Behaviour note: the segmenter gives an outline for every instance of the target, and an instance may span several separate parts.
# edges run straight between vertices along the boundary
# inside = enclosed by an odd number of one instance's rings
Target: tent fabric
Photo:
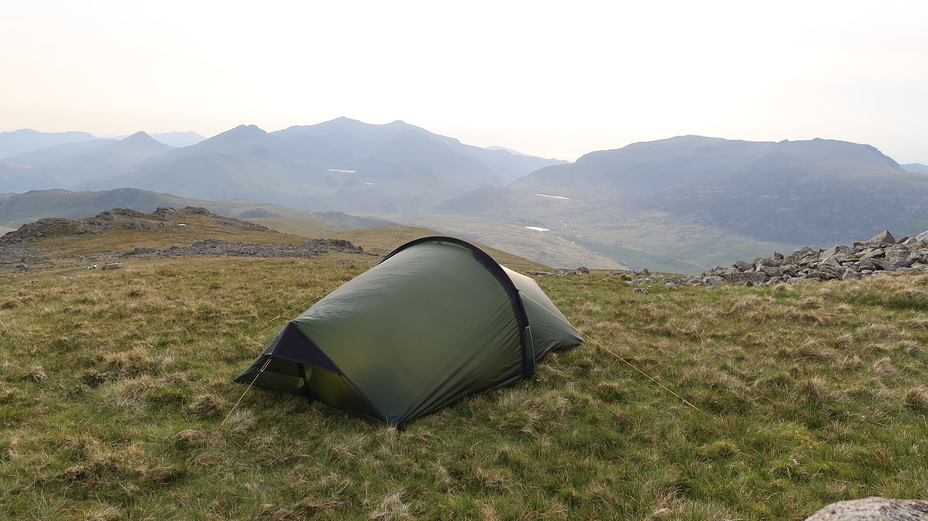
[[[286,325],[255,361],[236,377],[235,381],[317,399],[375,421],[399,426],[454,402],[464,396],[497,388],[534,376],[536,362],[549,351],[581,344],[581,337],[532,279],[501,266],[476,246],[452,237],[423,237],[399,247],[371,269],[333,291]]]

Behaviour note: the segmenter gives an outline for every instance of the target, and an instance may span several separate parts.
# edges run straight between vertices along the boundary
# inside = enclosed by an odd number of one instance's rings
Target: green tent
[[[333,291],[291,322],[235,381],[308,397],[389,425],[400,426],[452,403],[464,396],[504,386],[535,375],[535,362],[550,350],[579,345],[582,338],[532,279],[501,266],[480,249],[464,241],[448,237],[424,237],[397,248],[373,268]]]

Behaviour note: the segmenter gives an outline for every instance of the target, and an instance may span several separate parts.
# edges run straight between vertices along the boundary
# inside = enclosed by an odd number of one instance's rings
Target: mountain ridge
[[[723,264],[738,249],[740,257],[768,255],[772,250],[842,243],[889,229],[912,235],[928,229],[928,177],[907,172],[875,147],[834,140],[753,142],[696,136],[680,136],[657,141],[636,143],[620,149],[591,152],[571,164],[545,167],[505,187],[485,187],[436,205],[428,211],[446,215],[468,215],[547,228],[565,238],[601,251],[612,251],[611,258],[632,266],[641,266],[630,249],[648,254],[640,259],[666,266],[661,255],[701,266]]]
[[[919,163],[910,163],[906,164],[899,165],[904,169],[910,172],[919,173],[923,174],[928,175],[928,165],[923,164]]]
[[[462,217],[487,219],[509,226],[504,236],[521,227],[567,242],[624,265],[694,271],[735,258],[766,255],[775,250],[840,243],[887,229],[908,236],[928,229],[928,176],[910,172],[872,146],[827,139],[757,142],[690,135],[630,144],[623,148],[590,152],[573,163],[515,156],[511,151],[481,149],[400,121],[375,126],[344,117],[313,125],[295,126],[269,133],[254,125],[241,125],[192,146],[151,154],[121,171],[109,155],[118,147],[141,148],[156,142],[142,132],[120,140],[73,143],[0,161],[0,192],[14,192],[28,181],[53,186],[66,176],[62,164],[67,163],[73,179],[82,178],[70,189],[98,191],[127,186],[199,200],[246,200],[297,208],[385,216],[390,220],[428,226],[427,218],[451,223],[449,233],[474,234],[487,243],[505,239],[485,235],[491,227],[479,223],[480,231],[466,229],[477,222]],[[546,164],[504,185],[506,177],[536,166]],[[93,156],[99,161],[76,160]]]
[[[52,133],[39,132],[32,129],[20,129],[12,132],[0,132],[0,159],[10,157],[28,152],[61,144],[92,140],[96,138],[90,133],[75,131]]]
[[[162,154],[175,148],[156,141],[144,132],[138,132],[121,140],[111,139],[96,139],[85,141],[59,144],[45,149],[35,150],[0,160],[0,188],[10,191],[27,191],[31,189],[46,189],[85,184],[95,182],[114,176],[148,158]]]
[[[371,125],[345,117],[314,125],[296,126],[269,133],[253,125],[241,125],[194,145],[149,158],[121,176],[101,181],[74,185],[76,189],[99,190],[129,186],[195,198],[243,198],[296,207],[370,214],[402,213],[420,210],[438,201],[486,184],[500,185],[544,165],[561,163],[557,160],[519,156],[506,152],[481,149],[400,121],[382,125]]]

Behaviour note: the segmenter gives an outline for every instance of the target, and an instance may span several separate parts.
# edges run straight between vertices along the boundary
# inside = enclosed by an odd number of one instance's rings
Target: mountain
[[[920,163],[910,163],[908,164],[904,164],[900,165],[903,169],[910,172],[923,174],[928,175],[928,166]]]
[[[0,195],[0,226],[14,229],[24,224],[34,222],[42,218],[55,217],[78,219],[95,215],[103,211],[115,208],[126,208],[149,213],[160,207],[169,207],[182,208],[188,206],[203,206],[199,202],[166,194],[156,193],[130,188],[124,188],[102,192],[72,192],[60,189],[30,191],[25,193]]]
[[[21,129],[11,132],[0,132],[0,159],[22,154],[28,152],[66,143],[72,143],[92,140],[96,139],[93,135],[85,132],[44,133],[29,129]]]
[[[149,158],[117,177],[72,185],[76,188],[98,190],[126,186],[196,198],[242,198],[295,207],[369,214],[389,214],[414,212],[484,185],[501,186],[542,166],[555,165],[561,161],[517,155],[501,150],[489,150],[463,144],[455,139],[438,135],[400,121],[384,125],[372,125],[346,118],[309,126],[295,126],[271,134],[253,125],[242,125],[194,145]]]
[[[572,164],[551,166],[537,171],[503,188],[485,187],[438,205],[431,210],[444,214],[477,216],[544,228],[629,265],[659,265],[670,270],[692,273],[706,266],[729,263],[734,259],[770,255],[773,250],[846,244],[888,229],[899,235],[913,235],[928,229],[928,177],[904,171],[897,163],[871,146],[830,140],[767,142],[734,141],[696,136],[683,136],[664,140],[633,144],[621,149],[596,152],[585,155]]]
[[[405,145],[427,142],[434,142],[445,146],[440,149],[445,153],[461,156],[484,165],[490,173],[484,184],[503,185],[508,184],[516,179],[545,166],[567,163],[563,161],[529,156],[497,147],[485,148],[462,144],[459,140],[433,133],[419,127],[398,121],[383,125],[372,125],[342,117],[326,122],[309,126],[296,126],[272,133],[295,145],[294,152],[301,159],[311,161],[344,162],[343,169],[355,169],[379,163],[385,154],[392,156],[394,160],[409,154],[415,154],[416,150],[396,151],[394,145],[401,149]],[[419,136],[418,142],[413,136]]]
[[[175,132],[157,133],[148,133],[152,138],[159,142],[176,148],[180,148],[196,144],[206,139],[204,136],[192,131],[181,132],[173,131]]]
[[[63,144],[22,154],[0,161],[0,189],[13,192],[64,187],[72,187],[110,177],[122,172],[147,158],[165,153],[174,148],[154,140],[142,131],[120,140],[110,139],[95,139],[87,141]]]
[[[189,206],[204,207],[215,213],[228,217],[260,221],[278,219],[301,223],[319,228],[346,230],[371,227],[396,226],[395,222],[378,218],[348,215],[340,212],[319,212],[268,205],[247,201],[209,201],[190,199],[132,188],[122,188],[112,190],[93,192],[73,192],[61,189],[37,190],[19,194],[0,194],[0,229],[13,230],[24,224],[33,222],[46,217],[58,217],[78,219],[95,215],[101,211],[116,208],[125,208],[149,214],[159,207],[183,208]]]
[[[198,206],[223,205],[257,217],[275,219],[273,206],[387,216],[390,221],[432,228],[501,248],[517,244],[521,255],[556,267],[571,259],[584,259],[588,267],[632,266],[681,273],[699,273],[713,266],[806,247],[827,247],[890,230],[897,236],[913,235],[928,229],[928,176],[910,172],[872,146],[832,140],[753,142],[687,135],[590,153],[573,163],[523,156],[512,151],[474,147],[400,121],[378,126],[340,117],[318,125],[298,126],[269,133],[253,125],[243,125],[190,146],[170,149],[142,132],[119,141],[101,140],[64,144],[0,160],[0,192],[23,192],[34,186],[93,191],[129,187],[196,200]]]
[[[389,214],[415,212],[484,185],[501,186],[542,167],[565,162],[466,145],[453,138],[441,136],[401,121],[383,125],[371,125],[343,117],[316,125],[291,127],[271,134],[253,125],[242,125],[211,138],[180,148],[167,147],[143,132],[120,140],[92,140],[85,143],[72,143],[36,150],[0,161],[0,192],[21,192],[37,189],[101,190],[130,187],[200,199],[246,199],[301,208],[371,214]]]
[[[161,155],[149,158],[118,177],[75,185],[79,189],[102,190],[125,186],[159,192],[170,193],[189,198],[215,200],[226,198],[235,198],[283,204],[304,201],[303,207],[313,207],[319,200],[313,193],[316,186],[326,186],[325,169],[300,164],[278,153],[279,140],[255,126],[242,125],[192,146],[173,150]]]

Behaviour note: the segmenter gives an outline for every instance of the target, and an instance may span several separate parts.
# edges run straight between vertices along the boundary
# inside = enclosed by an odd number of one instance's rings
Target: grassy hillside
[[[188,199],[166,194],[131,188],[119,188],[114,190],[74,192],[59,189],[45,190],[36,190],[20,194],[10,194],[0,193],[0,225],[8,230],[49,217],[59,217],[77,219],[95,215],[99,212],[115,208],[127,208],[146,213],[152,212],[159,207],[171,207],[179,209],[189,206],[207,208],[214,213],[233,218],[296,219],[312,222],[321,231],[390,225],[396,223],[375,217],[349,215],[341,212],[323,212],[279,206],[240,199],[227,199],[211,201]]]
[[[552,225],[552,232],[542,232],[530,229],[525,226],[538,226],[533,222],[499,222],[483,218],[452,215],[414,214],[416,215],[390,216],[391,220],[402,222],[412,226],[426,227],[437,230],[446,235],[452,235],[507,251],[519,256],[557,268],[572,268],[583,266],[591,268],[615,269],[625,266],[593,249],[588,249],[574,241],[572,237],[563,235]]]
[[[211,217],[194,215],[177,218],[185,225],[144,230],[118,229],[102,234],[86,234],[76,235],[70,234],[68,228],[64,227],[59,235],[34,243],[29,243],[30,247],[52,248],[56,250],[50,256],[60,259],[74,255],[85,255],[117,251],[128,251],[138,248],[168,249],[172,246],[189,246],[200,241],[210,239],[230,242],[299,244],[305,242],[304,238],[294,235],[261,231],[250,231],[223,225]]]
[[[113,208],[129,208],[146,213],[154,211],[159,206],[181,208],[188,206],[204,206],[200,202],[181,198],[167,194],[151,192],[130,188],[122,188],[103,192],[73,192],[58,189],[48,190],[37,190],[21,194],[10,194],[0,205],[0,224],[15,229],[24,224],[34,222],[42,218],[55,217],[74,219],[88,217]]]
[[[249,218],[248,220],[257,224],[285,233],[306,236],[313,236],[330,235],[342,229],[327,223],[311,219],[297,219],[278,217],[262,217],[260,218]]]
[[[872,496],[928,497],[928,352],[928,275],[882,276],[861,281],[767,288],[646,286],[649,294],[635,293],[623,278],[600,273],[538,279],[544,290],[588,339],[581,347],[544,358],[534,380],[465,400],[398,431],[366,422],[319,403],[231,383],[287,321],[332,290],[372,266],[329,259],[182,258],[126,261],[121,269],[101,271],[62,267],[37,273],[0,275],[0,519],[633,519],[801,519],[831,501]]]
[[[515,269],[549,269],[549,267],[572,268],[583,266],[599,268],[621,268],[620,264],[584,248],[579,244],[527,229],[519,224],[505,224],[477,218],[454,216],[424,215],[389,216],[390,221],[404,221],[410,224],[403,226],[372,226],[348,230],[341,230],[315,219],[289,218],[250,218],[246,220],[283,232],[314,238],[335,238],[348,240],[374,253],[386,254],[409,240],[429,235],[449,235],[462,238],[478,244],[502,264]]]
[[[430,229],[409,226],[405,227],[391,227],[369,228],[341,232],[333,234],[332,238],[344,239],[362,247],[369,252],[385,255],[401,245],[418,238],[443,234]],[[526,259],[505,251],[490,247],[479,243],[475,243],[499,263],[505,266],[518,271],[539,270],[550,270],[551,268],[544,264]]]
[[[260,218],[247,220],[279,231],[314,238],[326,238],[347,240],[369,252],[384,256],[406,242],[422,237],[447,234],[427,228],[411,226],[387,226],[363,228],[352,230],[340,230],[333,227],[328,227],[318,221],[299,219],[269,219]],[[550,266],[515,255],[508,252],[476,243],[498,262],[512,269],[523,271],[532,270],[551,270]]]

